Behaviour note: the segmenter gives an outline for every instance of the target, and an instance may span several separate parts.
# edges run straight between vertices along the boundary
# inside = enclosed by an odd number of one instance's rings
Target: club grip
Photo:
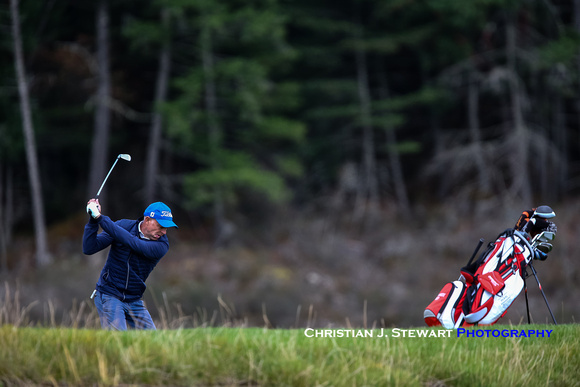
[[[478,243],[469,261],[468,262],[467,266],[469,266],[470,265],[477,254],[479,250],[484,242],[484,240],[485,239],[481,238]]]

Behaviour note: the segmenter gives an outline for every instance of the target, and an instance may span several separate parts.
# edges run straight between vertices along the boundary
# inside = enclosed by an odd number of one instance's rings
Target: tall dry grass
[[[74,301],[68,310],[58,316],[53,302],[50,299],[41,305],[39,301],[34,301],[28,304],[24,305],[21,300],[21,293],[19,288],[12,289],[9,284],[5,281],[3,301],[0,304],[0,325],[10,325],[16,327],[30,327],[34,326],[57,327],[84,328],[90,329],[99,327],[100,325],[97,313],[94,305],[86,301],[78,302]],[[41,321],[33,321],[30,316],[32,309],[42,308],[44,319]]]
[[[59,327],[81,329],[95,329],[100,328],[100,322],[96,308],[91,300],[73,301],[71,305],[59,314],[52,299],[41,304],[38,300],[25,305],[21,300],[21,293],[19,288],[12,288],[6,281],[3,288],[4,292],[0,306],[0,325],[10,325],[16,327],[47,327],[54,328]],[[210,311],[204,308],[198,308],[191,314],[185,313],[181,305],[177,303],[170,304],[166,293],[162,293],[160,301],[153,297],[154,323],[158,329],[175,329],[213,327],[248,327],[246,319],[237,317],[235,306],[226,302],[218,295],[218,309]],[[31,311],[41,308],[43,316],[41,320],[30,318]],[[264,321],[269,320],[264,312]]]

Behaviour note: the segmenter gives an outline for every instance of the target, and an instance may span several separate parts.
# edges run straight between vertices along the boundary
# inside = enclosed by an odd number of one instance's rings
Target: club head
[[[541,237],[539,238],[540,242],[546,242],[553,241],[555,238],[555,233],[550,231],[545,231],[538,235]]]
[[[555,233],[553,232],[547,231],[543,231],[535,236],[532,240],[531,242],[532,246],[536,246],[540,243],[553,241],[555,238]]]
[[[549,243],[545,242],[543,242],[539,244],[538,245],[536,248],[546,254],[547,254],[552,251],[553,245]]]
[[[119,154],[118,157],[119,158],[127,161],[131,161],[131,156],[128,154]]]
[[[542,206],[537,207],[535,211],[533,216],[540,217],[540,218],[549,219],[555,217],[556,215],[552,208],[546,205],[542,205]]]

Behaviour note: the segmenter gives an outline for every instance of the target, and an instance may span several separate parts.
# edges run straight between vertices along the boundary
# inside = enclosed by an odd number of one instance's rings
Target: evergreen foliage
[[[125,185],[115,189],[132,199],[131,209],[137,211],[143,206],[142,180],[133,165],[144,166],[148,137],[144,131],[156,111],[164,115],[158,183],[164,185],[159,197],[180,209],[228,219],[244,211],[244,201],[253,194],[271,204],[312,203],[347,186],[341,173],[349,165],[354,166],[356,198],[383,203],[397,197],[397,206],[403,206],[407,194],[411,209],[428,200],[460,202],[467,209],[483,198],[498,205],[528,199],[517,178],[535,170],[544,183],[532,196],[537,200],[561,200],[576,192],[578,146],[579,32],[572,17],[575,4],[568,1],[476,0],[399,1],[357,0],[337,3],[326,0],[162,0],[146,3],[124,0],[110,3],[111,128],[110,153],[133,153],[132,173],[117,171]],[[47,213],[49,223],[77,211],[86,198],[96,84],[94,6],[82,3],[42,2],[20,1],[25,54]],[[0,112],[0,199],[10,196],[5,187],[21,192],[29,189],[25,173],[11,174],[9,170],[26,171],[25,151],[19,127],[17,92],[9,32],[0,37]],[[159,53],[165,42],[172,46],[170,85],[165,104],[153,103]],[[13,227],[29,223],[32,216],[23,195],[15,195]],[[6,33],[10,24],[7,6],[0,6],[0,27]],[[520,160],[504,157],[517,142]],[[169,13],[171,22],[165,27],[158,18],[163,9]],[[473,106],[468,104],[468,96],[478,97]],[[427,181],[435,187],[420,189]],[[112,209],[127,205],[111,203]]]

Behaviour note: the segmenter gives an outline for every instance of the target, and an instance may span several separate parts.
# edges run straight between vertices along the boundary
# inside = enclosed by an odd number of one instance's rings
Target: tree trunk
[[[490,192],[490,184],[489,175],[483,155],[483,150],[481,144],[481,137],[479,115],[479,92],[478,81],[475,68],[470,74],[470,81],[468,85],[468,116],[470,139],[474,150],[473,155],[478,172],[478,187],[481,194],[486,195]]]
[[[8,242],[7,242],[5,226],[4,215],[4,209],[6,208],[4,204],[4,196],[5,196],[3,167],[1,163],[1,157],[0,160],[0,272],[3,272],[7,270],[7,248]]]
[[[201,33],[201,50],[205,89],[205,102],[208,119],[209,141],[211,168],[215,170],[219,169],[220,165],[218,153],[221,146],[221,140],[222,134],[220,126],[217,120],[217,106],[216,87],[214,73],[214,62],[211,30],[206,20]],[[224,241],[226,224],[222,188],[216,185],[214,188],[214,196],[213,207],[215,226],[214,225],[215,237],[214,244],[218,247],[222,245]]]
[[[573,4],[574,8],[574,16],[573,20],[574,26],[577,32],[580,32],[580,0],[574,0]],[[579,123],[580,121],[580,92],[577,95],[576,106],[577,112],[579,119]],[[576,57],[577,71],[580,75],[580,51],[579,53]],[[577,87],[580,91],[580,83]]]
[[[356,49],[356,68],[361,120],[363,133],[362,152],[363,180],[362,198],[358,198],[356,211],[359,216],[363,216],[366,208],[373,214],[377,208],[379,200],[378,195],[377,169],[376,165],[375,144],[372,122],[371,103],[371,99],[368,82],[368,72],[366,56],[364,49],[360,47]]]
[[[51,257],[48,250],[46,227],[41,185],[36,150],[35,138],[32,120],[28,89],[24,65],[22,42],[20,30],[20,22],[18,6],[19,0],[11,0],[10,5],[11,9],[12,27],[14,45],[15,63],[20,101],[20,105],[23,122],[23,127],[28,167],[28,172],[31,189],[31,194],[35,233],[36,245],[36,263],[38,267],[45,266],[51,262]]]
[[[408,197],[405,180],[404,179],[402,166],[397,146],[396,129],[393,127],[389,127],[384,129],[386,130],[386,142],[393,186],[397,200],[399,212],[404,218],[409,218],[411,215],[411,209]],[[380,80],[380,98],[385,99],[389,97],[389,91],[386,77],[385,70],[381,68],[379,82]]]
[[[92,144],[90,173],[89,182],[89,191],[88,196],[93,197],[99,188],[101,183],[105,176],[110,130],[110,118],[111,114],[108,105],[110,97],[111,84],[109,69],[109,19],[108,0],[100,0],[98,4],[96,20],[97,44],[97,63],[98,69],[96,99],[95,97],[94,133]]]
[[[403,171],[397,146],[396,130],[393,128],[388,129],[386,134],[387,138],[387,144],[389,160],[393,179],[394,188],[397,199],[397,206],[398,204],[400,214],[405,218],[409,218],[411,215],[411,208],[403,175]]]
[[[511,193],[515,198],[520,197],[524,205],[532,205],[531,191],[529,179],[528,162],[528,149],[529,139],[523,116],[521,96],[522,91],[519,84],[516,65],[516,31],[514,18],[512,14],[508,19],[506,34],[507,42],[507,62],[510,73],[509,82],[510,104],[511,106],[513,127],[509,128],[513,141],[511,141],[514,151],[510,160],[512,175],[512,182]]]
[[[160,55],[156,86],[153,117],[150,134],[145,175],[145,197],[146,205],[154,201],[156,193],[156,183],[158,176],[159,158],[162,134],[162,116],[159,110],[160,105],[166,101],[168,87],[168,83],[171,66],[171,43],[168,38],[163,43]],[[164,29],[169,27],[169,12],[164,8],[161,16]]]
[[[8,271],[8,260],[7,251],[10,244],[13,224],[13,209],[14,205],[13,200],[13,174],[10,165],[3,169],[0,164],[0,272]]]
[[[553,100],[554,108],[554,122],[553,126],[554,130],[554,140],[558,150],[558,154],[561,160],[556,171],[555,176],[546,176],[543,180],[548,181],[552,180],[556,184],[547,184],[545,188],[545,194],[544,198],[549,201],[558,199],[559,197],[563,197],[567,190],[568,162],[569,158],[568,145],[567,125],[563,97],[557,92]],[[544,152],[544,157],[548,159],[547,155],[549,151]]]

